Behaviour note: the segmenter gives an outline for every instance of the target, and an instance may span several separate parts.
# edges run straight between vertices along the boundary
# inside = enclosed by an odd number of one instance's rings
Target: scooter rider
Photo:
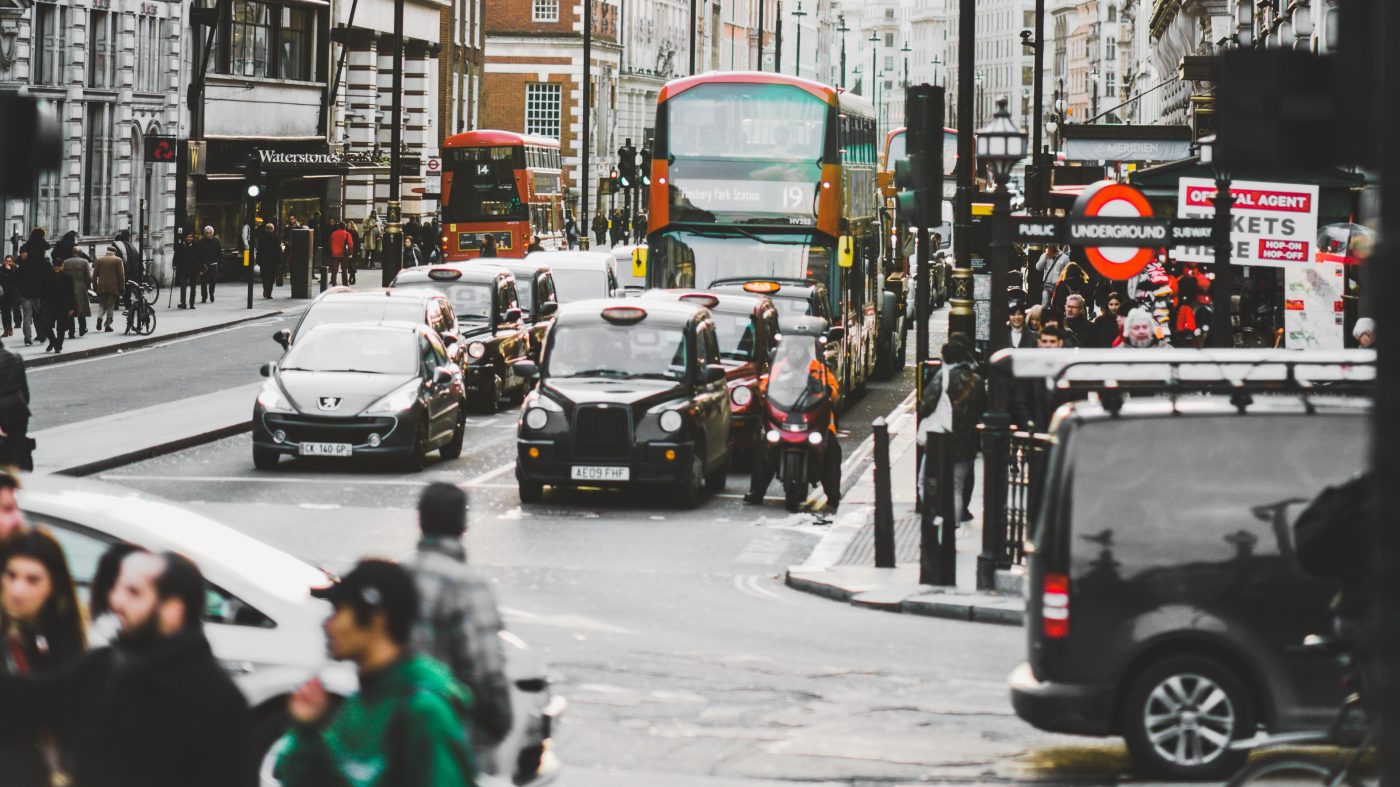
[[[839,506],[840,498],[842,451],[837,437],[836,408],[839,402],[840,391],[836,378],[825,362],[825,355],[818,344],[823,340],[791,335],[787,341],[811,341],[818,346],[805,371],[794,367],[794,361],[780,347],[769,375],[760,381],[760,398],[766,398],[770,381],[781,380],[790,375],[804,375],[824,388],[829,402],[829,418],[825,428],[828,443],[824,455],[825,464],[822,475],[822,486],[827,498],[828,508],[835,509]],[[772,451],[761,445],[753,454],[751,486],[743,501],[750,504],[762,504],[776,470]]]

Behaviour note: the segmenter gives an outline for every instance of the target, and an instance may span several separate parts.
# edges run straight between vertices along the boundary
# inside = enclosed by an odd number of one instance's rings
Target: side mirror
[[[556,301],[548,301],[541,304],[539,308],[539,313],[541,317],[549,317],[554,315],[558,311],[559,305]]]
[[[433,384],[437,386],[442,386],[449,385],[453,380],[453,374],[448,368],[440,367],[435,370],[433,377]]]
[[[724,367],[719,364],[709,364],[704,367],[703,378],[704,382],[708,384],[712,384],[724,381],[726,375]]]
[[[461,339],[460,335],[454,332],[444,332],[441,337],[444,344],[449,346],[458,343]]]
[[[518,322],[522,319],[523,313],[521,309],[517,308],[510,308],[505,311],[503,322],[508,323],[514,323]]]
[[[837,343],[842,341],[845,337],[845,328],[840,326],[836,326],[828,329],[826,336],[828,343]]]
[[[271,377],[275,367],[274,364],[269,362],[262,365],[259,370],[260,375],[264,377]]]
[[[281,329],[274,333],[272,338],[285,350],[289,348],[291,341],[291,332],[287,329]]]
[[[533,380],[539,377],[540,370],[537,364],[532,361],[520,361],[514,365],[514,369],[517,374],[529,380]]]

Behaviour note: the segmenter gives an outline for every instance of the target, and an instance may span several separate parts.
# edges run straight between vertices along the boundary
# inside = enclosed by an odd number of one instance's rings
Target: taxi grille
[[[620,406],[583,405],[576,410],[574,418],[574,455],[579,458],[602,459],[628,459],[631,451],[631,415],[628,407]]]

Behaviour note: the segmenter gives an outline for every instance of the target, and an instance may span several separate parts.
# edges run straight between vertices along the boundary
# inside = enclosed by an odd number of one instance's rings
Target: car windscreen
[[[780,317],[787,316],[808,316],[812,315],[811,306],[811,299],[805,295],[800,297],[792,296],[784,296],[779,294],[771,297]]]
[[[527,315],[533,310],[533,282],[530,276],[523,274],[515,280],[515,286],[519,308],[523,310]]]
[[[751,313],[714,312],[713,317],[722,358],[745,361],[753,360],[755,335]]]
[[[568,303],[584,300],[606,297],[606,273],[602,270],[561,270],[557,269],[552,272],[558,300],[562,303]]]
[[[819,354],[817,340],[811,337],[792,335],[780,342],[774,356],[769,378],[768,397],[773,406],[803,412],[827,393],[821,373],[823,360]]]
[[[394,289],[429,289],[443,293],[448,299],[458,320],[477,321],[487,321],[491,320],[492,304],[492,284],[483,283],[426,281],[396,284]]]
[[[678,380],[684,378],[687,369],[684,333],[680,328],[652,327],[644,324],[620,325],[601,323],[557,326],[551,331],[544,369],[544,376],[554,378],[577,377],[646,377]]]
[[[408,321],[414,323],[425,323],[425,309],[422,303],[414,299],[395,299],[387,297],[370,301],[358,298],[351,300],[328,300],[315,304],[307,313],[297,329],[297,339],[307,333],[310,329],[323,324],[354,322]]]
[[[381,374],[407,375],[417,373],[418,367],[417,336],[408,330],[317,330],[306,334],[295,344],[282,361],[281,371],[302,371],[321,372],[350,371]]]

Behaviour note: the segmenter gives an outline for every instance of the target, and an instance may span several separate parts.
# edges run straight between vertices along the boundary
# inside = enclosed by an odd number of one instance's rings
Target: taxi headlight
[[[480,341],[470,343],[467,347],[467,355],[474,360],[479,359],[484,356],[486,349],[486,345]]]
[[[537,407],[532,407],[526,412],[524,420],[526,426],[533,430],[538,430],[544,428],[548,422],[548,414],[543,408]]]
[[[257,398],[257,402],[266,410],[276,410],[289,411],[294,410],[287,398],[282,392],[278,383],[274,380],[268,380],[264,384]]]
[[[753,398],[753,390],[748,386],[738,386],[731,391],[731,399],[734,404],[741,407],[749,404]]]
[[[669,410],[661,414],[659,420],[659,424],[662,429],[667,432],[675,432],[681,429],[683,422],[683,418],[680,412],[673,410]]]
[[[411,409],[417,401],[421,383],[416,379],[382,398],[366,410],[364,414],[397,413]]]

